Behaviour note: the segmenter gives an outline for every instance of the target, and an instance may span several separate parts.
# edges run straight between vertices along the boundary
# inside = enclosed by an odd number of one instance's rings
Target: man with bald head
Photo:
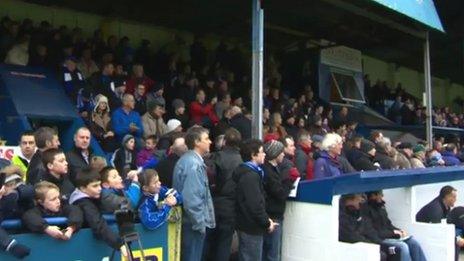
[[[66,153],[66,158],[68,163],[69,175],[70,178],[73,183],[78,172],[82,169],[89,167],[90,163],[90,159],[94,156],[92,151],[90,147],[91,137],[91,133],[87,127],[82,127],[76,130],[74,137],[74,145],[72,149]]]
[[[135,105],[135,100],[132,94],[124,94],[122,101],[122,106],[114,111],[112,117],[112,126],[118,140],[121,141],[125,135],[130,134],[139,139],[143,136],[143,127],[141,117],[138,112],[134,111]]]
[[[243,140],[246,140],[251,138],[251,120],[244,116],[244,115],[241,109],[237,106],[233,106],[230,110],[230,114],[231,118],[230,123],[230,127],[232,127],[236,129],[240,132],[241,135]]]

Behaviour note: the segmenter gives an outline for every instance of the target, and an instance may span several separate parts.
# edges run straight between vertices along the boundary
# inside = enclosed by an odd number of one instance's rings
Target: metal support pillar
[[[432,97],[431,80],[430,57],[430,51],[429,34],[430,33],[426,32],[426,36],[424,44],[424,75],[425,79],[424,84],[425,82],[426,112],[426,138],[429,146],[433,146],[432,142],[433,140],[432,114]]]
[[[263,120],[263,66],[264,44],[264,14],[260,0],[252,0],[252,71],[252,138],[262,139],[263,128],[262,124]]]

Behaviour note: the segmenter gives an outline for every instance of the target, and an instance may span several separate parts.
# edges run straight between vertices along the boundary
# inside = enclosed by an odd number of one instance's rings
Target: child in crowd
[[[61,204],[59,188],[55,184],[45,181],[43,181],[36,184],[35,189],[35,196],[36,206],[33,208],[26,211],[22,217],[23,224],[32,232],[40,233],[44,233],[56,239],[65,240],[69,240],[74,233],[81,227],[83,220],[82,211],[77,206],[66,204]],[[68,217],[67,227],[63,230],[59,228],[61,227],[49,225],[45,219],[45,217]]]
[[[144,148],[137,154],[137,158],[136,162],[138,167],[144,166],[146,163],[155,158],[154,155],[158,141],[158,139],[155,135],[151,135],[145,138],[145,148]]]
[[[127,256],[127,251],[120,237],[112,231],[103,217],[99,209],[101,190],[101,185],[100,176],[98,172],[90,170],[83,170],[76,175],[76,185],[77,187],[71,195],[69,203],[80,207],[83,213],[85,222],[92,230],[96,238],[103,240],[106,243],[112,248],[121,250],[122,256]]]
[[[134,136],[128,134],[123,137],[122,143],[122,147],[115,151],[112,160],[113,166],[115,167],[123,178],[125,178],[127,174],[130,170],[134,170],[137,168],[136,163],[136,159],[135,140]]]
[[[60,195],[62,200],[68,201],[70,194],[74,191],[74,186],[71,182],[68,176],[68,163],[65,155],[61,149],[52,148],[47,150],[42,153],[42,162],[46,169],[46,171],[42,177],[40,177],[40,181],[47,181],[52,183],[59,187]]]
[[[143,194],[139,208],[139,214],[141,222],[146,228],[153,230],[163,225],[167,219],[171,209],[174,206],[182,203],[182,196],[175,190],[167,188],[161,185],[158,174],[155,170],[148,169],[139,175],[139,180],[141,184]]]
[[[93,156],[91,159],[90,163],[90,167],[91,169],[96,171],[99,172],[108,165],[105,158],[100,156]]]
[[[130,171],[127,175],[127,179],[123,180],[116,169],[112,167],[105,167],[100,171],[102,191],[101,196],[101,208],[100,208],[103,213],[112,213],[116,210],[120,209],[122,206],[126,206],[131,209],[136,209],[137,205],[140,200],[141,196],[140,185],[139,187],[138,180],[137,171]]]
[[[20,217],[23,211],[32,205],[33,191],[33,187],[29,185],[24,185],[23,178],[24,174],[18,166],[12,165],[5,167],[0,171],[2,179],[0,183],[0,222],[9,218],[16,218]],[[16,240],[11,238],[4,229],[0,227],[0,248],[18,258],[24,258],[30,254],[30,249],[26,246],[19,243]]]

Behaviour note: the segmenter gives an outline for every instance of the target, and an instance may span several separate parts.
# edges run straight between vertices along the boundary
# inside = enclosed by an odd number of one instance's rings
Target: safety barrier
[[[21,220],[6,220],[1,223],[1,226],[11,232],[18,232],[10,235],[17,240],[17,241],[31,248],[31,254],[23,260],[36,260],[59,261],[69,260],[94,261],[100,260],[105,261],[110,261],[113,250],[102,241],[95,238],[90,228],[84,228],[75,233],[69,241],[56,240],[47,235],[43,234],[26,233],[22,232]],[[169,261],[180,261],[180,240],[181,224],[180,215],[176,215],[178,219],[171,219],[162,226],[155,230],[150,230],[146,229],[140,224],[135,224],[135,228],[139,234],[142,244],[146,260]],[[47,222],[51,225],[65,225],[68,219],[59,217],[60,218],[46,218]],[[113,215],[103,215],[112,229],[117,233],[117,227],[115,223],[115,219]],[[141,254],[138,244],[133,243],[132,247],[135,260],[140,260]],[[2,251],[0,253],[0,260],[4,261],[17,260],[12,256]],[[127,260],[120,256],[120,252],[116,252],[113,260]],[[180,207],[176,210],[180,213]]]

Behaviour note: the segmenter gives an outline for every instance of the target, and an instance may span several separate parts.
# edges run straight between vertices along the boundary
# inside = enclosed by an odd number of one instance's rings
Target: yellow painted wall
[[[193,34],[183,31],[176,30],[148,24],[111,17],[105,17],[52,6],[48,7],[35,4],[27,3],[16,0],[0,0],[0,17],[7,15],[11,18],[17,20],[28,18],[32,19],[35,24],[37,24],[44,20],[49,21],[55,28],[64,25],[71,29],[75,27],[82,28],[86,36],[91,36],[96,28],[101,28],[106,38],[110,35],[115,35],[119,37],[128,36],[133,46],[137,47],[142,39],[147,39],[151,41],[153,49],[157,50],[173,40],[175,35],[180,35],[183,39],[189,43],[193,41]],[[220,38],[213,35],[207,35],[204,39],[206,47],[212,49],[217,47]]]
[[[401,82],[403,87],[410,93],[422,100],[422,94],[425,90],[424,81],[424,76],[423,72],[419,72],[408,68],[385,62],[381,60],[364,55],[363,58],[363,69],[365,74],[369,74],[372,84],[378,79],[387,81],[388,85],[392,88],[396,87],[397,83]],[[464,86],[460,84],[452,83],[448,80],[432,77],[432,101],[434,106],[444,106],[446,105],[454,107],[453,99],[460,95],[464,99]],[[432,69],[432,75],[433,73],[433,67]]]

